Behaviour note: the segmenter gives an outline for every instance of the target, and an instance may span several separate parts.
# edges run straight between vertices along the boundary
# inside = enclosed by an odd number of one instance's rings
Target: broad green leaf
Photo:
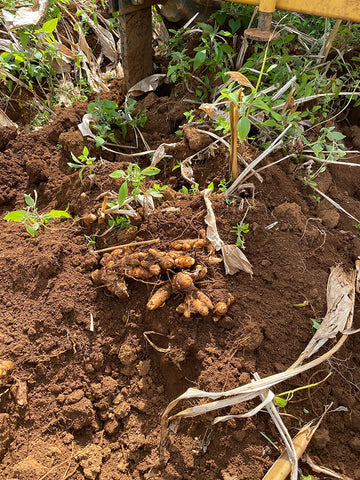
[[[38,226],[36,223],[37,227],[37,228],[34,227],[29,225],[25,225],[26,231],[33,237],[39,236],[38,235]]]
[[[82,166],[82,165],[69,162],[68,161],[67,165],[73,168],[81,168]]]
[[[144,169],[141,172],[142,175],[149,176],[157,175],[160,171],[160,169],[156,167],[148,167]]]
[[[221,45],[221,50],[226,53],[229,54],[235,53],[234,52],[233,48],[229,45],[230,44],[225,43]]]
[[[88,156],[89,155],[89,151],[87,147],[85,145],[83,149],[83,154],[84,156]]]
[[[44,23],[41,30],[42,32],[50,34],[51,33],[56,29],[58,22],[58,18],[54,18]]]
[[[230,18],[230,19],[228,22],[229,27],[230,27],[233,34],[240,28],[242,23],[241,24],[241,20],[239,17],[235,19],[234,18]]]
[[[197,52],[193,60],[193,70],[196,71],[205,61],[207,57],[206,53],[206,49],[205,49]]]
[[[288,402],[286,402],[288,401],[282,398],[283,397],[276,396],[275,395],[274,401],[281,407],[286,407]]]
[[[19,210],[21,211],[16,211],[8,213],[4,218],[4,220],[19,222],[22,222],[25,217],[26,217],[27,213],[25,210]]]
[[[121,186],[118,193],[118,203],[119,207],[121,207],[126,199],[128,194],[128,186],[127,181],[124,181],[124,182]]]
[[[105,142],[105,141],[102,137],[98,136],[95,137],[96,141],[96,146],[102,146]]]
[[[52,210],[46,215],[50,218],[72,218],[70,214],[66,211],[58,210]]]
[[[244,141],[250,131],[251,125],[250,121],[245,117],[241,117],[238,123],[237,128],[240,141]]]
[[[24,194],[26,204],[29,206],[33,207],[35,206],[35,202],[33,198],[30,196],[32,195]]]
[[[112,178],[123,178],[125,176],[125,172],[122,170],[117,170],[108,175]]]

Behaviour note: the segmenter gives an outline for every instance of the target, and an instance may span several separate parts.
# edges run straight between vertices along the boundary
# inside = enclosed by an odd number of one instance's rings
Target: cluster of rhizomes
[[[193,313],[203,316],[208,316],[212,311],[214,322],[218,320],[227,313],[228,308],[234,300],[231,294],[227,293],[226,297],[214,305],[210,298],[194,285],[207,275],[208,269],[204,264],[213,265],[223,260],[213,255],[213,248],[206,238],[195,239],[177,240],[171,244],[172,250],[168,251],[163,251],[153,248],[149,248],[145,251],[135,252],[136,247],[131,246],[117,249],[103,256],[101,262],[102,268],[93,272],[91,276],[94,285],[105,285],[110,292],[121,299],[129,296],[126,279],[132,279],[146,281],[162,276],[169,278],[155,292],[148,301],[147,306],[148,310],[154,310],[163,306],[173,293],[184,292],[184,300],[175,310],[189,319]],[[196,262],[195,257],[201,259],[201,264]]]

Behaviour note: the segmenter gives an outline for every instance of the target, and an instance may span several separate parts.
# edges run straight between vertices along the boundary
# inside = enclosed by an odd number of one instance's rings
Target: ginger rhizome
[[[229,293],[223,302],[219,302],[214,306],[212,300],[195,284],[205,278],[208,272],[207,266],[212,267],[222,260],[213,255],[213,250],[207,239],[203,238],[178,240],[171,243],[172,250],[166,251],[150,248],[140,251],[135,251],[136,247],[129,246],[117,249],[105,254],[100,262],[101,268],[93,272],[91,276],[94,285],[105,285],[110,292],[119,298],[128,298],[130,294],[127,283],[129,279],[148,282],[162,282],[161,286],[152,294],[147,303],[147,309],[151,311],[164,306],[167,301],[174,294],[183,294],[183,299],[176,309],[177,312],[183,314],[185,318],[189,318],[193,315],[209,316],[213,311],[215,321],[227,313],[228,308],[233,301],[233,297]]]

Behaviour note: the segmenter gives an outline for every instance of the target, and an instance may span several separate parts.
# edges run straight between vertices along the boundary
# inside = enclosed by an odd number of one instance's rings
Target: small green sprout
[[[83,172],[88,166],[89,170],[89,176],[92,175],[92,169],[93,169],[92,165],[93,163],[96,159],[96,157],[89,157],[89,152],[88,147],[84,146],[82,155],[79,155],[79,157],[76,157],[71,151],[71,155],[73,162],[69,162],[67,163],[71,168],[80,169],[79,172],[79,177],[82,183],[83,179]]]
[[[38,197],[36,190],[34,190],[34,198],[28,194],[24,194],[25,202],[27,206],[25,210],[20,210],[8,213],[3,219],[7,221],[13,221],[23,223],[28,233],[33,237],[38,236],[40,227],[44,226],[50,221],[56,218],[61,219],[70,219],[72,218],[68,212],[67,213],[68,207],[65,211],[61,210],[52,210],[48,213],[40,214],[36,205]]]
[[[236,242],[235,242],[238,247],[242,249],[245,249],[245,243],[244,234],[248,233],[249,231],[249,224],[246,224],[242,222],[241,222],[231,228],[231,233],[235,233],[237,235]]]

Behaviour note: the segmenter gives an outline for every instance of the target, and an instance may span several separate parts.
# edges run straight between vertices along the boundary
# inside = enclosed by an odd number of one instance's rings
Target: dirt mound
[[[87,108],[83,103],[59,111],[55,121],[37,132],[15,136],[14,131],[1,130],[0,175],[0,218],[9,211],[24,209],[24,194],[37,190],[39,212],[68,208],[74,220],[49,222],[36,238],[29,237],[22,224],[3,221],[0,237],[1,325],[0,358],[15,362],[14,374],[0,385],[0,477],[9,479],[40,480],[90,479],[109,480],[144,479],[156,461],[161,414],[170,401],[193,385],[208,391],[222,391],[248,382],[255,371],[264,376],[285,370],[297,358],[312,336],[312,319],[320,320],[326,312],[326,283],[331,266],[340,263],[350,270],[360,253],[360,238],[353,221],[322,199],[318,205],[309,188],[302,185],[295,163],[288,161],[263,171],[261,183],[255,178],[255,198],[243,193],[239,202],[228,205],[221,194],[212,197],[219,233],[225,243],[234,244],[237,236],[230,229],[242,221],[248,205],[249,233],[245,234],[246,255],[253,266],[253,277],[243,272],[226,277],[222,263],[207,264],[207,275],[195,285],[214,302],[229,291],[235,300],[224,317],[214,322],[211,315],[204,317],[193,314],[188,319],[175,310],[185,297],[181,291],[174,292],[163,307],[150,311],[145,306],[160,282],[168,280],[164,271],[156,279],[127,275],[127,296],[119,299],[103,285],[94,285],[90,275],[99,268],[103,254],[93,251],[119,244],[159,239],[155,249],[169,251],[175,239],[199,239],[207,209],[200,193],[184,195],[178,191],[184,182],[174,165],[208,144],[203,138],[193,138],[188,131],[182,141],[174,134],[184,113],[171,104],[171,99],[150,94],[145,102],[149,111],[144,136],[153,149],[163,141],[179,143],[168,151],[173,157],[161,166],[160,180],[169,187],[151,215],[140,209],[135,228],[108,232],[108,224],[86,223],[80,218],[101,208],[104,192],[117,191],[122,182],[109,177],[110,172],[127,167],[127,159],[92,148],[90,153],[98,156],[91,179],[85,174],[83,183],[67,164],[71,152],[78,156],[86,143],[76,128]],[[298,391],[288,405],[284,419],[292,435],[304,423],[323,412],[325,404],[343,408],[341,412],[328,413],[308,450],[315,461],[355,479],[360,479],[358,434],[360,430],[359,385],[360,381],[358,336],[352,335],[332,362],[279,386],[277,393],[320,381],[331,370],[331,378],[314,389]],[[182,421],[177,434],[172,434],[167,465],[152,478],[173,479],[261,479],[279,453],[266,438],[271,438],[281,451],[282,447],[269,415],[261,413],[254,417],[211,426],[211,416]],[[322,177],[328,194],[356,217],[360,210],[359,175],[354,167],[330,166]],[[216,146],[193,163],[195,177],[202,188],[227,176],[227,151]],[[10,389],[19,383],[29,388],[25,405],[18,405]],[[244,413],[244,405],[231,407],[230,413]],[[303,463],[302,472],[320,478]],[[354,327],[359,328],[359,310],[356,306]],[[146,252],[148,248],[140,245],[135,252]],[[146,167],[149,160],[140,160],[141,167]],[[91,243],[92,235],[96,235],[96,248]],[[90,328],[90,316],[94,321],[94,332]],[[350,159],[360,164],[360,157]]]

